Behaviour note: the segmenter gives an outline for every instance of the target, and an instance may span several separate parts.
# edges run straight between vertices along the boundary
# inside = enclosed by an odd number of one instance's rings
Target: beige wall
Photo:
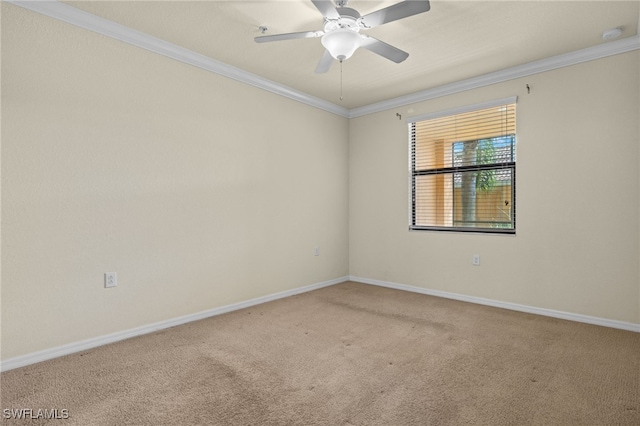
[[[2,359],[7,359],[25,354],[348,275],[348,120],[5,3],[2,8]],[[118,272],[118,288],[103,289],[103,272]],[[314,246],[320,246],[321,256],[313,256]]]
[[[640,323],[639,229],[639,163],[639,71],[640,55],[637,51],[569,67],[350,120],[350,274],[354,276],[544,308],[634,323]],[[408,231],[408,140],[406,123],[397,119],[396,112],[406,117],[513,96],[519,95],[517,107],[517,168],[516,201],[517,235],[513,236]],[[472,254],[481,254],[481,267],[472,266]],[[527,94],[526,83],[530,85],[532,94]]]

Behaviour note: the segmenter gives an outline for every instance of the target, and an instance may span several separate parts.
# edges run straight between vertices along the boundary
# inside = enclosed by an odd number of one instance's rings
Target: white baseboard
[[[347,276],[281,292],[176,318],[85,340],[5,360],[0,363],[0,371],[6,371],[90,349],[134,337],[237,310],[311,291],[347,281],[351,281],[439,297],[545,316],[602,326],[640,333],[640,324],[631,323],[578,314],[535,307],[441,291],[428,289],[402,284],[354,276]]]
[[[12,358],[1,362],[0,371],[6,371],[90,349],[130,338],[218,315],[276,300],[311,291],[343,282],[348,281],[347,276],[331,280],[260,297],[245,301],[208,310],[131,329],[85,340]]]
[[[640,324],[626,322],[584,315],[535,307],[465,295],[435,290],[431,290],[419,287],[396,283],[354,276],[350,276],[348,280],[356,282],[401,290],[428,295],[495,307],[567,320],[596,325],[636,332],[640,333]]]

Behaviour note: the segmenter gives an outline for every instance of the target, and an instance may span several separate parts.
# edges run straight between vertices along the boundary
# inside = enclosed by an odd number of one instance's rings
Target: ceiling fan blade
[[[326,73],[330,68],[333,62],[333,58],[327,49],[324,53],[315,71],[315,73],[319,74]]]
[[[325,17],[331,19],[339,19],[340,16],[335,7],[333,2],[330,0],[311,0],[315,6],[321,13]]]
[[[388,59],[396,63],[399,63],[405,60],[409,55],[408,53],[401,50],[395,47],[390,45],[370,36],[362,35],[363,39],[360,46]]]
[[[373,12],[362,17],[362,23],[367,28],[371,28],[390,22],[408,17],[425,12],[430,11],[430,4],[428,0],[406,0],[383,9]]]
[[[281,34],[271,35],[255,37],[254,41],[258,43],[277,41],[294,39],[311,38],[319,37],[325,34],[323,31],[310,31],[308,32],[285,33]]]

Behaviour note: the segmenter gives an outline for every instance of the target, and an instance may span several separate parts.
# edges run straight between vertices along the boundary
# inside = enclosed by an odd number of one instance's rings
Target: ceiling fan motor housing
[[[333,19],[325,18],[324,30],[326,34],[327,33],[336,29],[341,28],[350,29],[357,32],[363,27],[360,25],[360,21],[361,15],[355,9],[349,8],[343,7],[345,8],[338,8],[336,9],[341,18],[337,19]]]

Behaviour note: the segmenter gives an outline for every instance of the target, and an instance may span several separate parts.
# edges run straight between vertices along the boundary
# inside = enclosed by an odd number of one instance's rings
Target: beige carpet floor
[[[69,419],[48,422],[63,425],[500,425],[640,425],[640,334],[354,283],[345,283],[3,373],[1,377],[2,409],[30,408],[68,410]],[[42,424],[46,421],[2,420],[7,424]]]

